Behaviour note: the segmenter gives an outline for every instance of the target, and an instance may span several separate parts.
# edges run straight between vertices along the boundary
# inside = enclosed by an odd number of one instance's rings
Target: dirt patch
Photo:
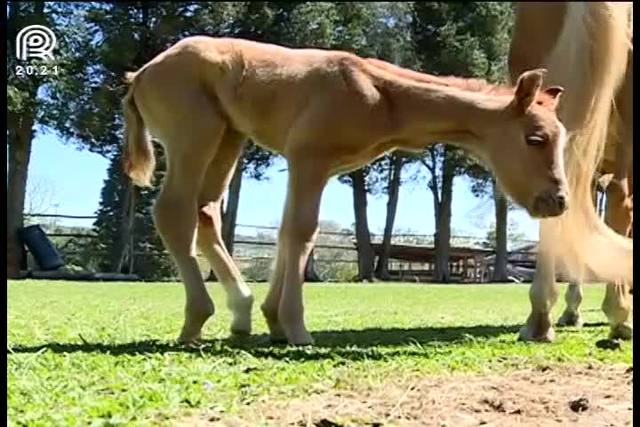
[[[608,366],[598,365],[565,367],[548,366],[504,375],[484,376],[458,375],[390,380],[378,387],[370,387],[357,390],[334,390],[285,402],[261,402],[246,407],[239,418],[218,414],[202,414],[182,421],[191,426],[254,426],[259,425],[336,427],[359,426],[453,426],[457,427],[474,426],[631,426],[633,410],[632,391],[632,369],[627,365]]]

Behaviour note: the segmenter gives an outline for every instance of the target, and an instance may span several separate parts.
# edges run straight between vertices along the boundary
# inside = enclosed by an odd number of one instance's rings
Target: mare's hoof
[[[609,334],[609,338],[613,340],[617,339],[626,340],[631,340],[633,337],[633,330],[631,326],[624,324],[612,326],[611,330]]]
[[[519,333],[519,341],[532,342],[536,342],[549,343],[555,341],[555,333],[552,327],[545,331],[531,331],[529,327],[523,327]]]

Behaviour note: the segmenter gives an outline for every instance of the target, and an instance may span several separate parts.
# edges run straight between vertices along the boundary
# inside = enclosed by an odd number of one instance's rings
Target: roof
[[[413,262],[433,262],[435,258],[435,248],[430,246],[404,245],[392,244],[390,250],[390,258]],[[494,251],[490,249],[483,249],[464,247],[450,247],[449,252],[449,258],[452,263],[467,258],[477,256],[483,257],[493,253]],[[382,243],[372,243],[374,253],[379,256],[382,252]]]

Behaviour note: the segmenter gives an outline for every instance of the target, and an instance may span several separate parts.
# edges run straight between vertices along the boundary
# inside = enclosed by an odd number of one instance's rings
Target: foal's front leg
[[[295,345],[313,344],[313,339],[305,327],[302,287],[306,262],[313,246],[317,231],[319,210],[322,192],[328,178],[328,168],[324,168],[318,160],[306,157],[299,159],[290,159],[288,194],[282,223],[279,235],[279,245],[275,271],[269,292],[262,307],[273,338],[279,340],[283,334],[289,343]]]
[[[556,282],[555,271],[555,260],[554,255],[543,251],[539,251],[536,262],[536,269],[533,282],[529,291],[529,296],[531,304],[531,312],[527,320],[526,326],[521,329],[519,335],[521,340],[530,341],[550,342],[554,340],[555,336],[552,324],[551,315],[551,311],[557,300],[559,293]],[[552,235],[550,232],[549,224],[545,224],[545,221],[541,221],[540,228],[540,246],[542,246],[544,239],[549,239]]]

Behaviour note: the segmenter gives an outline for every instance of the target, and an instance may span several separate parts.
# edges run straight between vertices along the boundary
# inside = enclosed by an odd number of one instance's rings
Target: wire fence
[[[276,252],[278,226],[244,224],[238,223],[235,230],[233,258],[244,275],[250,280],[267,281]],[[349,281],[354,279],[358,271],[358,260],[355,232],[348,230],[325,230],[320,228],[312,254],[316,273],[325,280]],[[77,259],[83,252],[74,242],[99,238],[92,227],[78,227],[60,225],[57,220],[94,220],[97,216],[33,213],[26,213],[25,217],[28,223],[36,223],[42,226],[48,237],[52,239],[63,256]],[[432,248],[435,244],[435,236],[427,234],[397,233],[392,235],[391,244],[415,247]],[[477,250],[485,258],[491,258],[491,254],[487,255],[488,243],[486,238],[470,235],[453,235],[450,240],[451,247]],[[410,262],[400,259],[389,259],[388,269],[402,275],[432,269],[433,265],[426,262]],[[134,262],[133,258],[167,257],[166,251],[152,248],[141,250],[131,243],[130,260],[129,264],[133,270]],[[524,249],[510,248],[513,256],[530,257],[532,248],[538,241],[521,239],[516,243]],[[380,244],[384,238],[382,234],[370,233],[372,244]],[[450,264],[450,268],[459,272],[466,271],[466,266]],[[202,265],[203,271],[208,269],[208,263],[203,259]],[[255,231],[252,236],[247,230]],[[48,221],[36,221],[41,218]]]

